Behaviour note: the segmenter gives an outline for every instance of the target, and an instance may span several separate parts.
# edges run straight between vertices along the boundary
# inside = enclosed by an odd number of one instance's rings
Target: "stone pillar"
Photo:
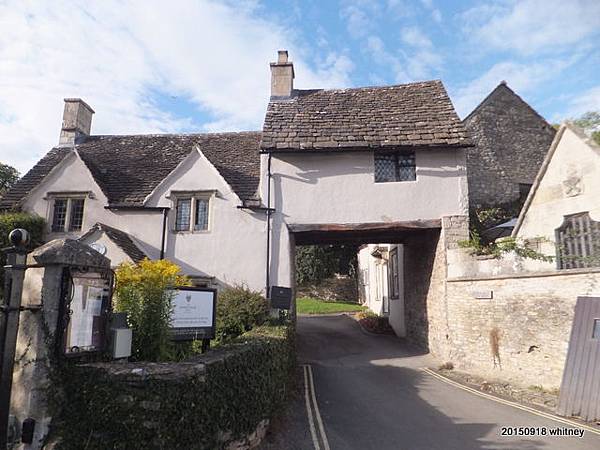
[[[12,448],[25,450],[40,449],[48,432],[51,419],[48,409],[47,398],[48,388],[60,388],[60,386],[50,386],[49,372],[52,358],[56,358],[55,335],[58,328],[60,307],[63,300],[63,270],[69,267],[92,267],[110,269],[110,260],[81,242],[70,239],[56,239],[36,249],[28,255],[27,264],[41,266],[27,269],[23,286],[22,307],[39,307],[39,309],[25,310],[21,314],[16,347],[11,398],[11,414],[16,436],[12,436],[15,443]],[[23,422],[27,417],[36,421],[33,444],[22,444],[20,429]]]
[[[469,240],[469,220],[468,216],[446,216],[442,218],[442,232],[446,249],[454,249],[459,247],[458,242],[462,240]]]

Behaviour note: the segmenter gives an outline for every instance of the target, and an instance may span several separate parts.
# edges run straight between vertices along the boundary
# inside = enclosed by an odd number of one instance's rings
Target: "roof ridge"
[[[443,85],[442,79],[434,79],[432,80],[417,81],[406,83],[386,85],[377,85],[363,86],[343,88],[333,88],[299,89],[294,89],[295,92],[330,92],[349,91],[353,91],[375,89],[385,89],[402,87],[406,87],[425,84],[434,84],[438,83]]]
[[[507,82],[503,80],[461,121],[463,122],[467,121],[476,111],[480,110],[483,106],[487,104],[492,97],[503,88],[507,90],[514,96],[519,100],[530,110],[537,116],[550,126],[549,122],[539,113],[526,101],[509,86]]]
[[[76,144],[76,146],[83,144],[91,138],[101,139],[110,138],[120,138],[143,137],[182,137],[209,136],[238,135],[262,134],[262,131],[258,130],[245,130],[243,131],[234,131],[212,132],[186,133],[170,133],[126,134],[104,134],[90,135],[80,144]]]

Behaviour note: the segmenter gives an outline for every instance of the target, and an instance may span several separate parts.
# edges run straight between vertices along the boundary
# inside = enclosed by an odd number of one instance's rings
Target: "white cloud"
[[[546,60],[531,64],[526,64],[509,61],[494,64],[487,72],[467,84],[452,90],[451,95],[454,105],[460,117],[465,118],[502,80],[507,81],[509,87],[520,95],[526,95],[545,82],[559,75],[561,71],[574,63],[575,58],[567,60]]]
[[[350,35],[354,37],[364,37],[369,33],[373,26],[376,18],[380,11],[379,5],[377,2],[368,0],[343,0],[340,12],[341,18],[345,20],[347,29]]]
[[[320,57],[294,40],[296,33],[273,20],[268,21],[259,17],[260,10],[256,2],[219,3],[207,0],[170,2],[132,0],[126,3],[114,1],[92,2],[59,1],[32,3],[15,0],[0,5],[0,160],[25,171],[58,140],[64,97],[82,97],[96,110],[92,129],[95,134],[137,133],[213,129],[260,129],[269,93],[269,61],[275,60],[277,48],[287,48],[294,63],[299,87],[336,87],[348,85],[352,62],[346,54],[331,52]],[[177,117],[165,111],[154,100],[157,95],[179,97],[210,117],[210,123],[199,123],[195,117]]]
[[[394,73],[395,83],[404,83],[412,80],[406,71],[406,68],[399,57],[389,52],[386,48],[382,39],[377,36],[369,36],[366,41],[368,49],[374,60],[378,65],[387,67]],[[375,79],[372,75],[370,79]]]
[[[570,101],[567,110],[559,120],[567,118],[576,118],[589,111],[600,111],[600,85],[599,85],[585,91]]]
[[[432,18],[435,22],[440,23],[442,22],[442,14],[440,10],[435,7],[433,0],[421,0],[422,5],[430,12]]]
[[[479,45],[484,44],[492,49],[517,51],[522,54],[547,53],[566,49],[575,44],[584,45],[594,45],[593,38],[597,39],[600,32],[600,3],[596,0],[571,0],[567,2],[563,0],[504,0],[490,4],[474,7],[462,14],[465,32]]]
[[[429,48],[432,47],[432,43],[430,39],[416,26],[408,27],[402,29],[401,33],[401,37],[402,41],[412,46],[417,47]]]

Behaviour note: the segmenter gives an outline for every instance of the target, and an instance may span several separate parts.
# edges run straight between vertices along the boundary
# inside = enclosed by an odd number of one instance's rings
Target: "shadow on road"
[[[418,369],[435,363],[428,354],[392,336],[374,336],[365,334],[352,318],[345,316],[305,317],[298,320],[298,351],[300,364],[310,364],[313,368],[318,403],[331,450],[385,450],[389,449],[434,450],[524,449],[531,450],[551,448],[594,449],[597,443],[569,438],[551,438],[553,439],[501,437],[500,432],[502,426],[543,426],[539,419],[479,397],[464,392],[433,379]],[[265,450],[307,450],[314,449],[310,436],[303,394],[301,390],[283,420],[276,421],[272,432],[261,448]],[[301,387],[304,379],[298,379]]]

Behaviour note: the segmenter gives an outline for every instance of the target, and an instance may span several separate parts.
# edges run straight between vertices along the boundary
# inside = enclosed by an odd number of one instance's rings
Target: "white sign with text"
[[[215,293],[211,291],[188,290],[184,288],[175,290],[174,298],[172,303],[173,309],[171,326],[174,328],[188,328],[209,327],[213,327],[214,309],[214,299]]]

